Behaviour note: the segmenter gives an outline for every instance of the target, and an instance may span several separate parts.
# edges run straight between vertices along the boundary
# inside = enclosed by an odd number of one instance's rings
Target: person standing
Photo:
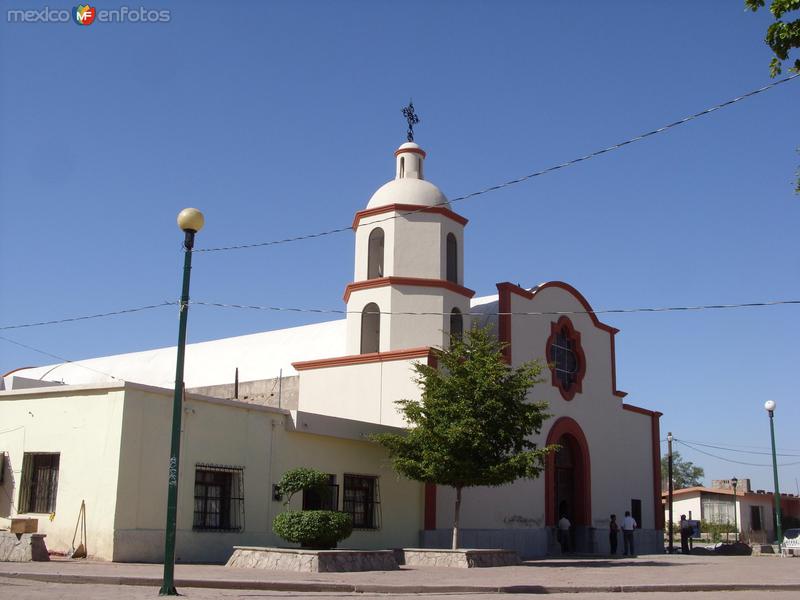
[[[610,518],[609,543],[610,543],[610,555],[616,555],[618,546],[618,536],[619,526],[616,520],[616,515],[611,513]]]
[[[680,515],[680,529],[681,551],[684,554],[690,554],[689,541],[693,529],[690,522],[687,520],[685,515]]]
[[[558,537],[561,547],[562,554],[568,553],[569,547],[569,540],[571,523],[564,513],[562,515],[557,525],[558,529]]]
[[[625,516],[622,522],[623,538],[623,556],[635,556],[634,547],[634,531],[637,527],[637,523],[631,515],[630,511],[625,511]]]

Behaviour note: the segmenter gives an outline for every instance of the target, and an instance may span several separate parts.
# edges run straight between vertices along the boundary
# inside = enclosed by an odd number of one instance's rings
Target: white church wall
[[[395,314],[391,316],[389,331],[389,348],[393,350],[426,346],[442,347],[444,338],[444,332],[449,325],[449,317],[445,317],[442,313],[450,312],[444,308],[452,302],[453,293],[437,288],[427,288],[415,286],[402,286],[393,286],[391,293],[391,301],[395,311],[401,311],[428,313],[435,313],[424,315],[411,315]]]
[[[430,279],[445,279],[442,275],[441,248],[443,241],[441,220],[445,218],[440,215],[429,213],[412,213],[395,220],[395,243],[393,269],[392,274],[407,277],[414,277]]]
[[[568,317],[581,336],[581,343],[586,359],[586,370],[582,384],[582,393],[584,397],[591,396],[594,400],[594,406],[618,406],[620,400],[612,395],[612,366],[610,332],[597,328],[588,314],[569,314]],[[551,332],[551,324],[558,321],[560,315],[512,315],[512,363],[516,364],[536,358],[546,364],[546,344]],[[585,307],[570,293],[560,288],[552,287],[537,292],[533,299],[528,299],[516,294],[511,293],[511,312],[554,312],[585,311]],[[543,374],[548,380],[546,398],[553,406],[556,399],[565,403],[556,387],[549,385],[550,373],[548,368]]]
[[[420,399],[420,390],[413,380],[414,375],[413,364],[421,359],[388,360],[363,364],[349,364],[301,371],[300,383],[299,408],[304,411],[343,418],[395,426],[405,426],[394,402],[403,399]]]
[[[87,544],[90,555],[105,558],[110,557],[112,552],[119,456],[119,443],[123,412],[123,392],[120,385],[110,391],[103,386],[59,386],[32,390],[0,392],[0,420],[4,430],[0,437],[0,449],[8,453],[9,469],[3,485],[4,497],[13,499],[13,506],[0,514],[0,523],[8,525],[6,518],[16,517],[19,508],[24,453],[59,453],[59,463],[55,511],[52,515],[45,513],[22,513],[20,518],[38,518],[38,532],[46,534],[45,543],[50,551],[66,552],[70,549],[82,500],[86,502]]]

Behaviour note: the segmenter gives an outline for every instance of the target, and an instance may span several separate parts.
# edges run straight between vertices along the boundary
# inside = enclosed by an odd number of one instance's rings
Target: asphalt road
[[[291,592],[211,589],[203,588],[181,588],[181,597],[191,600],[231,599],[238,598],[256,599],[261,598],[308,598],[312,600],[339,600],[346,598],[393,600],[409,600],[423,598],[447,600],[496,600],[500,599],[515,600],[519,599],[556,600],[631,600],[635,597],[645,600],[705,600],[797,600],[798,592],[779,592],[769,591],[665,593],[657,592],[633,595],[617,593],[596,593],[531,595],[527,594],[437,594],[415,595],[327,594],[315,594]],[[158,598],[158,590],[154,588],[133,586],[46,583],[0,577],[0,600],[141,600]]]

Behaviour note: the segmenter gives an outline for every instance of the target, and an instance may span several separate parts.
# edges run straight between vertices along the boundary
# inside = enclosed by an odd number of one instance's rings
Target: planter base
[[[350,550],[319,550],[234,546],[234,552],[226,564],[227,567],[249,568],[301,572],[344,572],[390,570],[397,570],[399,567],[393,551],[389,550],[372,551]]]
[[[0,562],[18,562],[41,561],[49,561],[49,556],[44,539],[46,534],[32,533],[26,533],[16,534],[5,530],[0,533]]]
[[[441,567],[469,568],[482,567],[492,567],[516,565],[521,562],[516,551],[500,549],[461,549],[455,550],[415,548],[406,548],[402,550],[403,564],[410,566]]]

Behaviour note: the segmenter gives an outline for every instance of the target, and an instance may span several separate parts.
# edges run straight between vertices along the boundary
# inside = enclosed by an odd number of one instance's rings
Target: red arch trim
[[[575,496],[576,500],[575,513],[576,525],[591,525],[591,469],[589,447],[583,431],[577,422],[569,417],[561,417],[554,422],[548,434],[546,445],[556,444],[565,435],[571,436],[576,443],[577,448],[576,483]],[[545,523],[549,526],[555,526],[557,520],[555,514],[555,453],[548,453],[545,464]]]

